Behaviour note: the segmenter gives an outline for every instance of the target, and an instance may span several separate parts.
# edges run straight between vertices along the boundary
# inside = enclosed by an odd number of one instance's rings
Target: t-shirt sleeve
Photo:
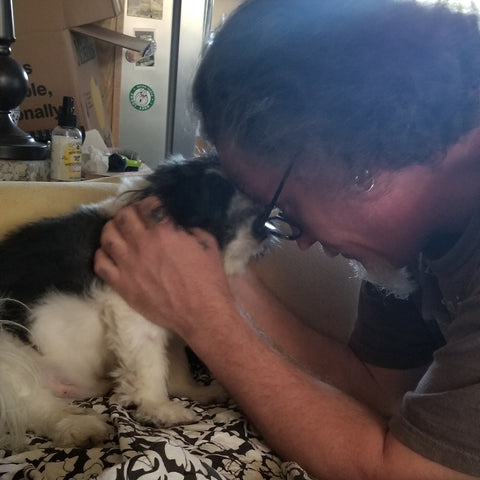
[[[360,359],[371,364],[387,368],[404,369],[429,364],[429,368],[415,389],[404,396],[399,414],[390,419],[390,429],[396,438],[414,451],[436,462],[458,471],[475,476],[480,476],[480,295],[473,297],[458,306],[452,314],[452,320],[444,338],[436,325],[430,325],[423,320],[417,308],[417,302],[413,300],[399,300],[389,296],[385,297],[375,286],[365,283],[361,289],[357,321],[348,344]]]
[[[391,295],[385,295],[377,287],[365,281],[361,287],[358,308],[357,320],[349,340],[349,345],[358,358],[370,364],[386,368],[401,369],[408,369],[425,365],[432,361],[434,351],[445,343],[441,333],[436,325],[427,325],[423,320],[413,299],[401,300]]]
[[[411,449],[432,460],[458,471],[471,475],[480,477],[480,295],[475,299],[471,298],[462,305],[458,305],[458,310],[446,334],[447,344],[435,352],[433,362],[415,390],[406,394],[403,399],[400,414],[391,420],[390,427],[394,436]]]

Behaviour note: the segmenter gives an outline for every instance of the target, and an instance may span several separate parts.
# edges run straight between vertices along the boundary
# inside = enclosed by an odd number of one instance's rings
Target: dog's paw
[[[65,413],[59,421],[55,425],[55,430],[52,436],[52,440],[56,445],[64,447],[73,446],[83,447],[97,445],[101,443],[111,435],[113,431],[112,427],[106,423],[102,416],[89,410],[77,409],[74,413],[72,409],[66,409]]]
[[[203,405],[211,404],[216,403],[224,403],[229,397],[225,389],[214,379],[210,384],[205,386],[197,385],[193,385],[186,391],[182,392],[182,395]]]
[[[134,414],[135,419],[143,423],[152,423],[157,426],[166,427],[176,425],[194,423],[197,419],[196,415],[193,410],[189,409],[178,403],[167,401],[168,402],[148,403],[144,403],[140,406],[139,406]]]
[[[205,404],[218,403],[222,403],[226,402],[229,398],[229,396],[227,392],[220,383],[214,380],[209,385],[204,387],[201,396],[201,398],[197,400],[200,403]]]
[[[135,401],[132,397],[132,395],[117,391],[111,395],[110,400],[113,403],[126,408],[135,405]]]

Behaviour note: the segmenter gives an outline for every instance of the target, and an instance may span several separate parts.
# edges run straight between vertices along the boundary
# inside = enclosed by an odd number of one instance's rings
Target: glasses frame
[[[274,211],[279,209],[276,205],[278,199],[291,172],[296,161],[296,157],[294,157],[287,167],[273,196],[272,200],[266,205],[264,213],[258,217],[256,223],[258,230],[263,233],[287,240],[297,240],[303,233],[302,227],[295,222],[289,219],[288,220],[280,210],[279,213],[273,214]],[[279,222],[289,226],[293,233],[291,234],[286,234],[276,227],[272,220],[278,223]]]

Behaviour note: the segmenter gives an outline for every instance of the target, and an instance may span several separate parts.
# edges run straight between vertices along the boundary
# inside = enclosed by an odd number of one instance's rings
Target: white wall
[[[329,258],[322,251],[320,245],[314,245],[307,251],[302,252],[297,247],[296,243],[287,241],[267,255],[255,264],[255,269],[262,279],[291,310],[315,328],[336,338],[347,339],[355,318],[359,287],[360,281],[354,275],[348,263],[343,257]]]

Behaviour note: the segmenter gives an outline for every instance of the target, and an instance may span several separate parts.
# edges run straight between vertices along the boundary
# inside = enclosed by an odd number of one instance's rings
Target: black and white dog
[[[205,404],[225,397],[223,389],[214,382],[208,386],[200,386],[191,377],[183,343],[169,332],[146,320],[128,306],[117,294],[93,274],[93,260],[103,226],[121,207],[151,195],[158,197],[165,212],[183,228],[201,227],[216,236],[221,250],[227,275],[241,271],[251,258],[262,253],[269,242],[267,234],[255,233],[253,225],[263,209],[241,194],[223,174],[214,155],[191,160],[169,160],[149,176],[135,180],[136,184],[122,187],[118,195],[100,203],[83,206],[73,213],[62,217],[45,219],[20,228],[0,242],[0,319],[0,445],[14,449],[24,448],[26,430],[47,436],[58,446],[83,445],[100,441],[109,435],[110,429],[102,417],[91,410],[72,405],[71,400],[103,395],[113,389],[113,400],[124,406],[136,404],[136,419],[161,425],[191,422],[195,416],[192,411],[169,399],[169,395],[182,395]]]

